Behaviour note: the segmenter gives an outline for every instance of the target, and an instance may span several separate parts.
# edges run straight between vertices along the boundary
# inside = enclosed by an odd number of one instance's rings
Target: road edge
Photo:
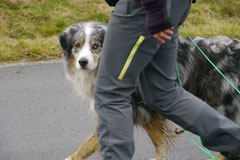
[[[0,64],[0,68],[5,68],[18,66],[22,66],[35,65],[50,64],[58,63],[62,63],[62,59],[54,59],[52,60],[43,61],[31,62],[22,62],[6,63]]]

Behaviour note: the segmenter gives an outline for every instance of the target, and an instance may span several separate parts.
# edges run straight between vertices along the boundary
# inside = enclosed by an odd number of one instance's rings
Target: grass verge
[[[108,7],[103,0],[22,0],[0,0],[0,7],[0,63],[20,61],[34,61],[54,59],[61,57],[61,51],[57,39],[58,34],[65,28],[70,25],[82,21],[99,21],[107,24],[109,19],[109,15],[112,8]],[[235,37],[240,39],[240,1],[236,0],[198,0],[196,4],[193,5],[189,16],[186,22],[183,26],[189,33],[192,36],[204,36],[206,37],[220,35],[226,35]]]

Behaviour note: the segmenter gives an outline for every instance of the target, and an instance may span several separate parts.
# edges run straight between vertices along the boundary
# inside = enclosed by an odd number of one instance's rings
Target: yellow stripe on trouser
[[[136,43],[132,49],[127,59],[121,72],[118,77],[119,80],[122,80],[132,60],[138,48],[141,44],[145,38],[143,35],[141,35]]]

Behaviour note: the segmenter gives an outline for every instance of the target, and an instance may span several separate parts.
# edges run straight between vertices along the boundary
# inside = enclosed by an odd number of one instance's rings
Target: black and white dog
[[[180,75],[181,84],[185,89],[203,100],[219,112],[240,125],[240,95],[218,72],[204,57],[189,39],[185,38],[179,38],[178,58],[177,58]],[[59,40],[63,53],[63,58],[66,77],[72,84],[75,91],[83,98],[90,100],[91,110],[97,115],[93,108],[94,100],[94,90],[97,74],[99,61],[101,57],[101,51],[107,27],[100,23],[96,22],[88,22],[84,23],[79,23],[71,26],[61,33]],[[240,42],[238,39],[224,36],[219,36],[212,38],[207,38],[199,37],[193,38],[194,42],[198,45],[209,58],[236,87],[240,90]],[[132,95],[133,115],[135,125],[142,126],[148,133],[156,149],[156,160],[162,160],[166,159],[166,152],[167,140],[172,138],[173,136],[171,129],[174,125],[160,115],[149,110],[144,104],[138,91],[137,91]],[[80,147],[74,154],[70,156],[67,160],[75,160],[83,159],[89,156],[99,148],[97,132],[96,130]],[[224,160],[224,158],[220,154],[217,158]]]

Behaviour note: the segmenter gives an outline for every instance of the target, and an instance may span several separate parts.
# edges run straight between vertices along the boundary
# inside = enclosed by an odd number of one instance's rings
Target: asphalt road
[[[95,120],[89,112],[88,103],[83,101],[73,93],[70,84],[64,79],[63,68],[61,62],[46,62],[37,64],[17,65],[0,66],[0,160],[63,160],[76,150],[80,144],[94,129],[96,125]],[[192,142],[187,139],[185,135],[181,135],[176,142],[176,146],[168,153],[168,160],[205,160],[209,158],[207,155],[194,146]],[[134,160],[148,160],[154,157],[154,149],[152,144],[146,133],[142,129],[135,130],[135,151]],[[95,154],[87,160],[94,160],[101,159],[99,154]],[[195,139],[197,138],[192,135]]]

